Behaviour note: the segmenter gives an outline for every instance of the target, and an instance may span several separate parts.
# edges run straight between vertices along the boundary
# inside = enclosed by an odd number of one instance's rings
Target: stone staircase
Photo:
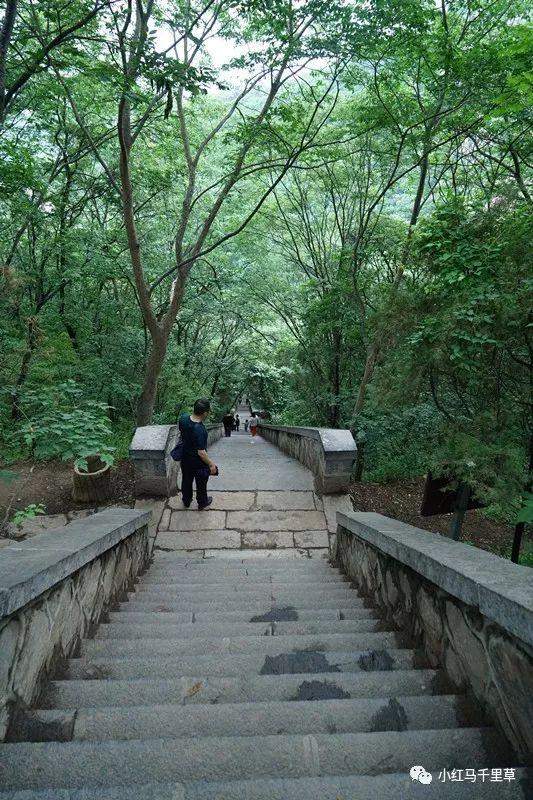
[[[527,798],[518,771],[516,780],[455,781],[438,776],[444,770],[476,770],[514,767],[512,754],[493,728],[487,726],[465,698],[449,692],[440,674],[422,664],[401,633],[391,630],[336,569],[322,559],[270,557],[208,559],[157,550],[153,563],[128,598],[81,646],[79,657],[71,660],[51,684],[39,707],[13,719],[11,742],[0,747],[0,800],[13,800],[299,800],[379,800],[411,798]],[[412,782],[408,773],[413,765],[421,765],[433,775],[431,786]]]

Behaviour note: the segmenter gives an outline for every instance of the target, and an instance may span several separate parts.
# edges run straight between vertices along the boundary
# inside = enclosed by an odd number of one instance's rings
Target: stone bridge
[[[0,550],[0,740],[0,800],[311,800],[403,800],[409,798],[504,800],[533,798],[529,769],[533,753],[533,580],[530,570],[474,548],[378,515],[353,511],[347,493],[356,449],[349,432],[261,424],[256,440],[242,432],[223,439],[219,425],[210,428],[210,451],[221,472],[209,482],[214,501],[209,510],[184,509],[175,490],[177,474],[169,455],[177,435],[173,425],[138,429],[132,445],[139,493],[150,492],[131,509],[110,509]]]

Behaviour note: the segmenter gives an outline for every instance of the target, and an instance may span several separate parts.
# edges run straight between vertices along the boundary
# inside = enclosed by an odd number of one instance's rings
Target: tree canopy
[[[245,391],[280,423],[350,428],[365,448],[367,476],[379,480],[445,470],[469,481],[494,514],[515,521],[530,462],[533,353],[531,306],[531,29],[527,23],[528,3],[504,0],[172,0],[7,0],[0,23],[0,443],[5,461],[27,455],[52,457],[40,444],[43,430],[66,431],[78,409],[84,420],[100,415],[95,438],[151,422],[170,422],[199,395],[210,396],[219,414]]]

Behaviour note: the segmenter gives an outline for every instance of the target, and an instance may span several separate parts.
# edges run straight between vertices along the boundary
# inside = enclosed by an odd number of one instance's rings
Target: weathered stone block
[[[250,491],[238,492],[240,491],[213,491],[209,490],[209,494],[213,497],[213,502],[209,509],[216,510],[248,510],[254,505],[255,493]],[[170,508],[179,510],[183,508],[181,496],[171,497],[168,504]]]
[[[272,510],[316,510],[312,492],[296,491],[257,491],[256,509],[265,511]]]
[[[302,531],[294,533],[294,543],[297,548],[323,548],[329,546],[328,532],[324,530],[319,530],[315,531]]]
[[[63,535],[61,528],[67,524],[67,518],[65,514],[55,514],[53,515],[46,515],[38,516],[32,519],[25,520],[21,525],[17,526],[17,531],[20,536],[29,537],[39,534],[46,530],[55,529],[58,535]]]
[[[179,462],[175,462],[170,454],[178,440],[179,432],[177,425],[151,425],[137,428],[130,446],[130,458],[134,461],[135,473],[135,487],[136,495],[173,496],[178,490],[178,482],[180,467]],[[206,425],[208,432],[208,446],[221,437],[223,428],[221,424]]]
[[[294,548],[293,535],[291,532],[283,531],[261,532],[256,532],[250,533],[242,533],[242,546],[245,548],[259,549],[266,548]]]
[[[332,533],[336,533],[337,529],[337,512],[351,513],[353,511],[353,507],[349,495],[324,495],[322,499],[324,512],[326,516],[328,530]]]
[[[443,621],[438,609],[435,606],[432,595],[421,587],[417,594],[417,608],[421,623],[421,627],[425,634],[426,646],[429,658],[432,665],[436,665],[442,657],[443,638],[443,632],[444,628]],[[407,582],[405,576],[400,575],[400,580],[402,585]]]
[[[506,637],[495,634],[490,635],[488,644],[489,656],[496,693],[501,702],[497,712],[500,723],[510,740],[519,741],[519,749],[525,753],[533,753],[533,673],[530,655],[522,650],[516,643]]]
[[[151,425],[137,428],[130,446],[130,457],[133,461],[135,472],[135,490],[137,495],[169,496],[177,491],[177,482],[180,465],[171,458],[170,453],[177,441],[179,432],[176,425]]]
[[[470,628],[460,608],[453,601],[446,601],[445,605],[446,611],[446,619],[448,639],[462,665],[464,673],[477,696],[485,696],[489,680],[489,664],[486,652],[482,643]]]
[[[207,510],[203,511],[193,510],[181,510],[172,512],[171,518],[168,529],[170,531],[191,531],[211,529],[223,529],[225,526],[226,512],[222,511],[215,511]]]
[[[241,542],[241,536],[237,531],[231,530],[208,530],[210,531],[198,530],[200,531],[176,532],[167,532],[159,534],[156,541],[155,549],[176,550],[220,549],[233,548],[240,548]]]
[[[316,511],[255,511],[245,512],[228,512],[228,524],[230,528],[246,531],[266,531],[289,530],[297,531],[302,530],[320,530],[326,527],[324,513]]]

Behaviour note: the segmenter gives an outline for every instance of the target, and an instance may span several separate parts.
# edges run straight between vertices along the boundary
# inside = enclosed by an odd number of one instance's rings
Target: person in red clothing
[[[252,437],[256,437],[258,427],[259,419],[254,411],[253,411],[250,419],[249,422],[249,427]]]

